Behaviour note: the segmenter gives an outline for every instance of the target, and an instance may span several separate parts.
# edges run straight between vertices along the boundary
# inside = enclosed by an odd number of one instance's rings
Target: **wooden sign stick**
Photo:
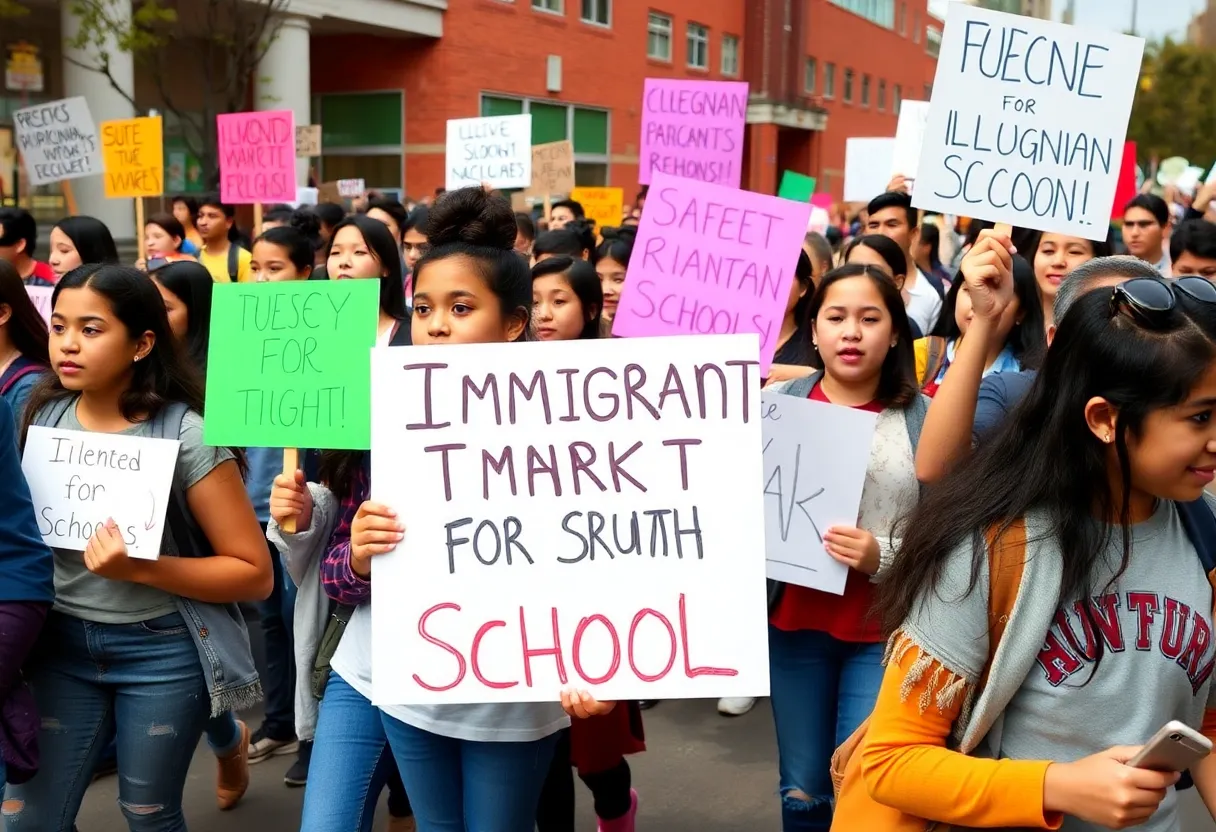
[[[62,191],[64,196],[67,213],[70,217],[78,215],[78,208],[70,180],[66,180],[61,183]],[[32,206],[32,196],[31,198],[31,208]]]
[[[262,203],[256,202],[253,207],[254,227],[252,236],[255,240],[261,234],[263,221],[263,208]]]
[[[294,479],[294,475],[299,466],[299,456],[297,448],[284,448],[283,453],[283,476]],[[281,530],[285,533],[294,535],[297,531],[297,518],[293,516],[283,521],[280,525]]]
[[[138,259],[146,259],[145,244],[145,203],[142,197],[135,198],[135,209]]]
[[[551,197],[548,193],[544,196],[543,205],[544,218],[547,226],[551,221]]]

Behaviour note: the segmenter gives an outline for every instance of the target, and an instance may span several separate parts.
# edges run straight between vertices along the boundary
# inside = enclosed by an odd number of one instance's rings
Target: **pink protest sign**
[[[224,114],[217,116],[217,127],[221,180],[221,200],[228,204],[271,203],[296,202],[296,160],[294,115],[290,110]]]
[[[653,176],[611,333],[623,337],[689,334],[757,333],[760,337],[761,374],[766,375],[775,350],[812,205],[682,178],[658,172]]]
[[[55,287],[45,286],[35,286],[27,285],[26,288],[27,293],[45,322],[49,324],[52,312],[52,298]]]
[[[833,196],[829,193],[816,193],[811,196],[810,202],[812,206],[820,207],[826,211],[830,211],[833,203]]]
[[[639,180],[642,184],[651,184],[654,174],[659,172],[736,188],[740,186],[744,134],[748,97],[748,83],[647,78],[644,88]]]

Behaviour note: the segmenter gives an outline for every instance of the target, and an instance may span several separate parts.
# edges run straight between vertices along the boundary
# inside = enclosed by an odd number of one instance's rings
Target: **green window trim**
[[[350,93],[322,95],[318,97],[318,113],[314,113],[314,120],[319,120],[322,125],[322,147],[325,152],[348,148],[382,148],[403,146],[403,98],[401,92],[379,92],[375,93]]]

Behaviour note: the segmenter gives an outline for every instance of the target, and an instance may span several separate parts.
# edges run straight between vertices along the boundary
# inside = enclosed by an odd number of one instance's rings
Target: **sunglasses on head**
[[[1186,276],[1172,280],[1149,277],[1134,278],[1114,287],[1110,303],[1110,317],[1125,312],[1142,325],[1157,328],[1165,325],[1177,305],[1177,294],[1182,294],[1194,301],[1205,303],[1216,303],[1216,285],[1201,276]]]

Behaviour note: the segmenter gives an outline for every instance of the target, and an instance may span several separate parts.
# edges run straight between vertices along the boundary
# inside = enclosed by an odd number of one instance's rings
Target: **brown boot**
[[[395,817],[390,815],[386,827],[386,832],[416,832],[417,827],[416,822],[413,816],[405,817]]]
[[[236,719],[239,735],[238,747],[225,757],[217,757],[217,781],[216,792],[218,809],[229,810],[237,805],[247,790],[249,783],[249,754],[250,732],[245,722]]]

